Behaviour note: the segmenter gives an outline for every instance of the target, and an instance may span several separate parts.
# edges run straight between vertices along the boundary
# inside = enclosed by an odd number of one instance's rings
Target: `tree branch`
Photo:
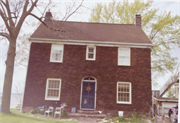
[[[7,19],[6,20],[7,16],[6,18],[5,15],[0,8],[0,14],[5,24],[7,29],[8,29],[9,33],[11,33],[12,32],[9,25],[8,26]]]
[[[6,0],[6,6],[5,6],[8,14],[8,18],[10,26],[15,26],[15,25],[12,19],[11,14],[10,7],[9,6],[9,2],[10,1]]]
[[[29,3],[28,0],[26,0],[23,10],[23,12],[26,12],[28,4]]]
[[[51,0],[49,0],[49,2],[44,8],[43,12],[40,11],[40,9],[38,9],[37,5],[36,8],[43,16],[46,11],[48,7],[49,5],[50,7],[51,2],[52,4]],[[52,5],[51,9],[53,7]]]
[[[6,17],[6,13],[5,10],[3,6],[4,4],[5,7],[5,3],[1,0],[0,3],[0,4],[5,15]],[[3,4],[3,5],[2,5],[2,4]]]
[[[28,9],[28,13],[31,13],[33,9],[36,5],[38,1],[39,0],[35,0],[35,2],[32,2],[32,4],[29,10]]]
[[[60,31],[60,29],[55,29],[51,27],[48,26],[45,22],[41,20],[43,18],[40,18],[35,15],[31,13],[28,14],[32,16],[35,18],[45,25],[48,29],[55,31]]]
[[[62,23],[60,27],[62,27],[69,17],[75,13],[82,5],[84,1],[85,0],[82,0],[79,6],[70,14],[69,15]]]
[[[37,0],[34,1],[36,2],[32,2],[32,4],[29,10],[28,11],[23,11],[23,12],[20,19],[19,20],[18,24],[17,24],[16,28],[17,34],[19,32],[23,22],[24,22],[25,18],[27,17],[29,13],[31,13],[35,5],[36,7],[36,3],[39,1]],[[26,6],[22,9],[25,10],[27,7],[28,2],[26,2],[25,5]],[[26,8],[25,9],[25,7],[26,7]],[[28,1],[28,0],[27,0],[27,1]]]
[[[9,34],[7,33],[0,32],[0,36],[2,36],[8,39],[9,39]]]

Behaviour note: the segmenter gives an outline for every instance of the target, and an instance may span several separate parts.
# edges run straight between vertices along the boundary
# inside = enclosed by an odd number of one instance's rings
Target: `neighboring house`
[[[72,107],[76,107],[77,110],[100,110],[106,113],[111,112],[124,111],[124,113],[131,113],[135,111],[143,113],[149,111],[149,105],[151,105],[151,99],[152,95],[151,90],[151,52],[152,44],[151,42],[141,28],[141,15],[136,15],[136,24],[118,24],[100,23],[60,21],[51,20],[51,13],[47,11],[45,22],[48,26],[55,28],[60,31],[53,31],[41,24],[28,40],[31,42],[29,59],[26,82],[23,103],[23,112],[27,112],[34,108],[44,105],[58,107],[62,102],[66,102],[67,106],[66,109],[69,113]]]
[[[153,103],[155,106],[155,111],[157,108],[157,114],[167,116],[168,118],[168,112],[170,108],[174,107],[178,104],[179,94],[179,75],[180,65],[178,65],[178,66],[175,73],[168,79],[160,89],[161,90],[154,90],[152,96],[153,94]],[[169,98],[164,96],[164,94],[174,85],[175,87],[175,97],[173,98]]]

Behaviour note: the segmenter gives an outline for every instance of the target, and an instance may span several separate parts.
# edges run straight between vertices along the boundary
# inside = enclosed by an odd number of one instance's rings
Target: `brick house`
[[[78,22],[74,22],[66,21],[68,22],[57,21],[50,19],[51,13],[47,11],[45,22],[48,26],[55,28],[60,31],[54,31],[46,27],[42,23],[34,32],[29,39],[31,43],[27,74],[24,95],[22,110],[25,112],[42,105],[58,107],[62,102],[66,102],[67,106],[66,108],[69,113],[72,107],[76,107],[77,110],[102,110],[105,112],[111,112],[124,111],[125,113],[132,112],[149,112],[149,107],[147,104],[151,105],[151,99],[152,95],[151,90],[151,52],[152,44],[151,42],[141,28],[141,15],[136,15],[135,24],[114,24],[100,23]]]

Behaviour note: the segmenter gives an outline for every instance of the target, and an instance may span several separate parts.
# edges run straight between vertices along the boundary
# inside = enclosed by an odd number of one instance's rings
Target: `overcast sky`
[[[96,5],[97,2],[101,2],[106,3],[113,1],[111,0],[85,0],[83,5],[90,9],[83,9],[83,13],[74,15],[67,20],[70,21],[75,21],[88,22],[88,21],[90,17],[91,10],[94,5]],[[163,10],[170,11],[171,11],[173,15],[180,15],[180,0],[155,0],[154,5],[155,6],[159,7],[160,11],[165,11]],[[23,88],[24,86],[26,75],[26,68],[24,67],[15,66],[13,81],[13,86],[12,91],[13,93],[17,93],[17,91],[15,87],[15,85],[21,87],[19,88]],[[3,85],[5,70],[5,62],[7,50],[7,44],[1,43],[0,44],[0,92],[1,94],[3,89]],[[168,78],[171,74],[168,74],[164,76],[166,77],[162,77],[159,79],[159,83],[162,85]],[[173,55],[178,57],[178,56],[180,57],[180,49],[175,49]],[[26,29],[27,31],[32,32],[33,29],[27,30],[27,27]],[[180,63],[180,58],[179,60]],[[115,0],[117,1],[119,0]],[[63,2],[62,0],[61,2]],[[67,0],[66,1],[67,3]],[[22,91],[23,93],[23,90]]]

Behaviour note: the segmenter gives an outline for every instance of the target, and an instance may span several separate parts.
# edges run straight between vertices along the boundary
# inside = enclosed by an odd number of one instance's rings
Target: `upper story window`
[[[62,63],[63,59],[63,48],[64,46],[63,45],[53,44],[52,43],[51,50],[50,62],[58,62]]]
[[[117,82],[117,103],[124,104],[131,104],[132,103],[131,98],[132,91],[131,90],[131,83],[129,82]]]
[[[96,47],[94,46],[87,46],[86,51],[86,60],[95,60],[96,56]]]
[[[130,48],[118,48],[118,65],[129,66],[130,66],[130,61],[131,63],[130,58]]]
[[[46,87],[45,100],[60,100],[60,96],[61,84],[61,79],[57,79],[49,78],[47,80]]]

